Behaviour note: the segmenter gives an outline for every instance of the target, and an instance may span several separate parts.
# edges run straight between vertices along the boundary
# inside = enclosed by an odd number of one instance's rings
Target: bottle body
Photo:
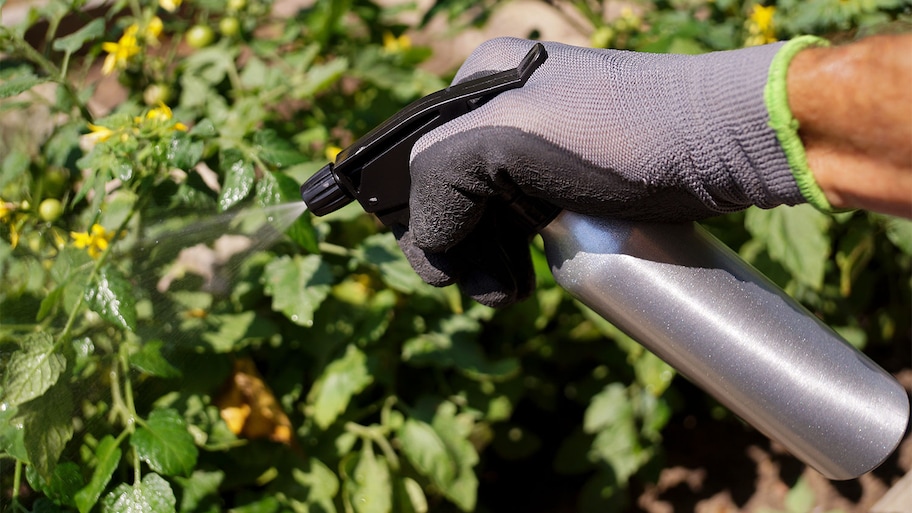
[[[590,217],[564,211],[541,231],[548,259],[556,281],[571,294],[646,347],[762,433],[785,446],[793,454],[831,479],[852,479],[875,468],[892,453],[901,440],[909,420],[909,396],[895,379],[845,341],[715,238],[694,224],[676,225],[634,223]]]

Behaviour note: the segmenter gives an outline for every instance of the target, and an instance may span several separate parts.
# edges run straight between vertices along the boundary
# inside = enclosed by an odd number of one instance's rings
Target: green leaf
[[[9,152],[3,159],[2,163],[0,163],[0,187],[4,186],[11,181],[19,179],[28,169],[31,159],[28,153],[18,148],[12,148]],[[0,88],[4,87],[0,84]],[[5,198],[8,200],[11,198]]]
[[[373,444],[366,441],[357,464],[353,472],[351,481],[346,482],[346,486],[352,506],[357,513],[386,513],[392,511],[392,489],[389,468],[384,459],[375,455],[373,451]]]
[[[413,479],[405,477],[398,481],[395,491],[397,500],[396,510],[405,513],[428,513],[428,507],[427,498],[420,484]]]
[[[583,426],[586,433],[595,433],[619,422],[632,418],[633,412],[625,387],[619,383],[611,383],[592,398],[585,412]]]
[[[804,476],[801,476],[792,488],[787,494],[784,501],[787,513],[802,513],[812,511],[814,508],[816,500],[815,494],[813,489],[807,481]]]
[[[253,189],[255,178],[255,172],[253,164],[237,150],[230,149],[223,152],[220,158],[219,164],[221,172],[224,176],[224,183],[219,194],[218,202],[219,210],[224,211],[247,197]]]
[[[281,172],[277,172],[267,173],[256,183],[256,196],[257,204],[263,207],[271,207],[276,206],[283,208],[291,204],[301,204],[300,185],[296,180]],[[286,235],[302,248],[311,253],[319,253],[318,237],[309,217],[301,215],[285,230]]]
[[[336,58],[325,63],[313,66],[308,70],[305,79],[302,84],[294,89],[294,96],[302,99],[311,97],[325,89],[340,79],[348,69],[348,61],[343,58]]]
[[[461,509],[467,512],[475,510],[478,488],[478,480],[473,467],[480,461],[478,455],[470,439],[474,426],[474,421],[471,414],[458,414],[456,406],[452,402],[445,401],[439,405],[432,421],[432,426],[443,441],[458,470],[456,477],[443,491],[446,497],[452,501]]]
[[[50,479],[59,458],[74,432],[73,421],[73,403],[72,394],[67,383],[60,381],[49,389],[41,396],[21,406],[20,411],[24,430],[23,440],[29,461],[43,478]]]
[[[236,314],[211,315],[206,320],[217,327],[217,331],[206,331],[202,336],[202,340],[208,343],[214,351],[222,353],[231,352],[245,347],[252,342],[265,339],[275,334],[277,330],[275,324],[268,319],[258,315],[255,311],[251,310]]]
[[[72,54],[78,51],[87,41],[95,39],[103,35],[105,24],[104,18],[96,18],[78,30],[62,38],[55,39],[52,44],[52,48],[57,51],[62,51],[68,54]]]
[[[122,452],[117,441],[110,435],[105,435],[98,444],[95,450],[95,466],[89,483],[75,494],[75,505],[81,513],[87,513],[92,510],[111,478],[120,461]]]
[[[822,289],[825,267],[830,251],[830,242],[827,230],[832,222],[830,217],[805,204],[792,207],[782,207],[766,210],[753,208],[746,211],[745,226],[755,239],[764,241],[771,258],[783,265],[791,274],[794,279],[816,290]]]
[[[352,397],[365,389],[373,380],[367,365],[367,359],[364,353],[354,345],[349,345],[344,356],[330,363],[314,384],[309,394],[308,400],[313,406],[313,420],[322,430],[328,428],[346,409]]]
[[[55,467],[50,479],[45,479],[38,474],[35,467],[28,465],[26,475],[32,488],[43,493],[58,505],[75,507],[74,494],[84,485],[79,466],[73,462],[63,462]]]
[[[441,319],[425,333],[407,340],[402,344],[402,359],[412,365],[416,366],[431,365],[443,368],[455,368],[471,376],[504,379],[514,375],[520,371],[519,361],[513,357],[492,361],[486,356],[478,338],[482,325],[476,320],[464,315],[453,315]]]
[[[53,340],[50,335],[44,332],[28,334],[22,344],[22,348],[14,353],[7,364],[2,383],[3,399],[6,404],[12,406],[17,406],[41,396],[57,382],[67,365],[65,357],[55,351]]]
[[[168,143],[167,151],[166,155],[167,161],[175,167],[184,170],[189,170],[195,166],[201,159],[204,148],[204,142],[194,139],[187,133],[176,131]]]
[[[85,299],[89,308],[97,313],[104,319],[121,328],[135,331],[137,319],[135,296],[131,283],[114,267],[106,265],[101,268],[95,281],[85,292]]]
[[[398,434],[401,443],[402,451],[418,472],[427,477],[437,486],[442,489],[446,489],[456,477],[457,469],[455,463],[449,455],[446,445],[431,425],[413,418],[409,418],[403,424]]]
[[[912,255],[912,220],[893,217],[885,217],[886,230],[886,234],[889,240],[906,255]]]
[[[584,418],[584,431],[596,435],[590,450],[590,458],[607,463],[611,466],[618,483],[626,482],[650,457],[651,453],[643,450],[638,439],[638,433],[632,404],[625,387],[619,383],[612,383],[591,399]]]
[[[132,434],[130,442],[142,460],[146,461],[152,469],[159,473],[172,476],[181,475],[188,475],[196,465],[198,451],[183,419],[178,412],[172,409],[153,410],[146,422]]]
[[[151,473],[145,475],[140,483],[132,485],[122,483],[106,496],[102,502],[102,511],[106,513],[175,513],[176,499],[169,483],[157,474]]]
[[[292,145],[287,139],[281,138],[274,130],[268,129],[256,131],[254,138],[254,142],[257,146],[260,157],[266,162],[278,168],[287,167],[307,161],[307,157],[295,148]]]
[[[202,508],[208,505],[215,506],[219,499],[218,490],[225,477],[225,472],[220,470],[211,471],[195,470],[189,478],[180,477],[174,478],[181,485],[182,491],[179,511],[183,512],[206,511],[211,511],[211,508],[207,510]]]
[[[386,285],[395,290],[409,294],[427,286],[415,272],[400,249],[392,233],[387,232],[373,235],[363,240],[361,247],[367,260],[378,266],[381,278]]]
[[[47,82],[48,78],[40,78],[30,74],[28,74],[5,80],[0,84],[0,99],[11,97],[26,91],[37,85]]]
[[[21,461],[28,461],[28,456],[24,443],[24,431],[18,417],[18,408],[14,406],[10,406],[4,409],[0,409],[0,452],[5,453]]]
[[[308,471],[296,467],[292,469],[293,479],[308,490],[307,503],[316,505],[326,513],[336,513],[334,500],[339,490],[339,480],[335,473],[317,458],[309,458],[307,462]]]
[[[161,349],[164,343],[158,339],[144,343],[139,350],[129,356],[129,361],[131,365],[141,371],[157,377],[168,378],[181,377],[180,371],[168,362],[161,354]]]
[[[317,255],[295,256],[284,256],[269,263],[264,269],[265,284],[264,291],[272,297],[272,309],[286,315],[292,322],[307,327],[312,326],[314,313],[329,293],[333,277],[327,264]]]
[[[40,322],[50,314],[61,300],[63,298],[67,283],[62,283],[49,292],[42,300],[37,314],[36,315],[36,320]]]

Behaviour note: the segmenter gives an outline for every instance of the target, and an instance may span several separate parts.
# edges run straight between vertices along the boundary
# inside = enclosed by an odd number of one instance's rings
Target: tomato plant
[[[655,482],[664,452],[663,432],[673,416],[691,407],[673,370],[554,286],[539,246],[532,248],[540,283],[532,299],[498,312],[472,303],[453,288],[431,288],[414,275],[389,232],[354,206],[320,219],[301,213],[297,187],[344,146],[416,98],[444,87],[446,80],[420,67],[432,50],[413,44],[408,34],[436,15],[479,23],[505,2],[436,1],[425,13],[365,0],[318,0],[291,15],[275,15],[271,1],[149,0],[105,3],[103,16],[87,16],[78,3],[51,0],[17,23],[0,25],[0,277],[0,500],[13,511],[357,511],[485,511],[528,506],[556,489],[568,490],[578,511],[624,511],[632,484]],[[909,341],[912,223],[860,212],[831,216],[799,208],[734,214],[706,222],[706,226],[858,345],[870,349]],[[614,16],[599,10],[610,3],[565,2],[578,11],[594,44],[639,50],[691,52],[731,48],[804,32],[838,36],[909,16],[900,1],[844,2],[823,16],[817,2],[780,1],[760,17],[751,2],[646,2]]]

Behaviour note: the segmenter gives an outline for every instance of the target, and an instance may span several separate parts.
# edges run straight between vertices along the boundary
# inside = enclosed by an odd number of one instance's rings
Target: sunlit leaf
[[[268,163],[278,168],[284,168],[307,161],[307,157],[295,148],[292,145],[288,140],[279,136],[274,130],[267,129],[255,132],[254,142],[257,146],[261,158]]]
[[[265,292],[272,297],[272,308],[286,315],[292,322],[304,326],[312,326],[314,313],[329,293],[333,278],[328,265],[317,255],[296,255],[281,257],[269,263],[264,269],[265,285]]]
[[[170,476],[183,475],[189,475],[196,463],[198,452],[184,420],[174,409],[157,409],[152,412],[146,422],[134,432],[130,439],[130,443],[137,452],[140,458],[148,463],[151,468],[157,472]]]
[[[0,82],[0,99],[11,97],[22,93],[30,89],[35,86],[48,81],[48,78],[41,78],[30,74],[16,77]]]
[[[176,499],[169,483],[158,474],[150,473],[143,476],[141,483],[130,485],[123,482],[107,495],[102,502],[102,511],[106,513],[173,513],[176,509]]]
[[[311,390],[308,398],[313,407],[313,418],[316,424],[322,429],[328,428],[347,407],[352,397],[365,389],[373,380],[367,366],[367,359],[364,353],[355,346],[349,345],[344,356],[330,363],[315,383]]]
[[[139,350],[129,356],[130,364],[141,371],[151,375],[166,378],[180,377],[180,371],[168,362],[161,354],[161,349],[164,344],[161,340],[153,340],[143,344]]]
[[[339,490],[339,480],[335,473],[321,461],[312,457],[308,459],[305,468],[292,468],[292,476],[296,482],[308,490],[307,499],[308,503],[316,505],[326,513],[336,513],[335,505],[333,501]]]
[[[403,452],[418,472],[427,477],[437,486],[445,488],[452,482],[457,473],[456,465],[448,452],[446,445],[431,425],[417,419],[409,418],[404,423],[398,434]]]
[[[135,293],[131,284],[116,268],[107,265],[102,267],[96,279],[85,292],[86,304],[104,319],[121,328],[132,330],[136,329],[137,316],[135,298]]]
[[[96,18],[78,30],[66,36],[54,40],[51,47],[55,50],[60,51],[70,54],[74,53],[80,49],[86,42],[98,38],[103,34],[105,26],[104,20],[100,18]]]
[[[218,503],[218,493],[219,487],[225,478],[225,472],[221,470],[208,471],[204,470],[196,470],[188,477],[176,477],[175,479],[181,486],[182,490],[179,511],[183,512],[202,511],[212,511],[211,507]],[[210,506],[210,509],[205,509],[205,506]]]
[[[830,217],[805,204],[792,207],[784,207],[766,210],[754,208],[746,211],[745,226],[756,239],[764,241],[771,257],[790,271],[795,279],[817,290],[822,287],[825,268],[830,252],[830,242],[827,230],[832,221]]]
[[[392,510],[392,489],[389,468],[384,459],[375,455],[372,443],[365,443],[357,464],[353,472],[351,481],[347,482],[346,486],[352,506],[357,513],[386,513]]]
[[[284,173],[278,171],[266,174],[256,183],[256,197],[258,206],[266,207],[301,203],[300,186],[296,181]],[[319,253],[318,237],[309,217],[301,214],[284,232],[302,248],[311,253]]]
[[[237,150],[225,150],[220,157],[220,170],[224,177],[224,182],[219,194],[218,205],[220,211],[225,211],[248,196],[253,189],[255,178],[255,172],[253,164]]]
[[[54,350],[53,340],[50,335],[44,332],[30,334],[24,338],[21,349],[13,353],[7,365],[2,381],[3,399],[6,404],[16,406],[41,396],[56,383],[67,365],[65,357]]]

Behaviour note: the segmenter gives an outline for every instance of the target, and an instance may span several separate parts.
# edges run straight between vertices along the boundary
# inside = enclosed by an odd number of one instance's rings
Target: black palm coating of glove
[[[456,282],[473,298],[491,306],[508,305],[530,293],[534,283],[528,251],[528,237],[503,221],[494,225],[488,212],[504,198],[519,194],[541,198],[557,206],[580,213],[636,220],[683,222],[757,206],[765,207],[804,202],[775,134],[768,126],[769,118],[763,96],[770,63],[781,44],[696,56],[664,55],[582,48],[545,42],[548,58],[522,88],[504,92],[483,106],[436,129],[417,141],[411,155],[410,227],[397,230],[400,245],[418,274],[429,283],[443,285]],[[480,46],[460,69],[453,83],[516,66],[534,42],[503,37]]]

